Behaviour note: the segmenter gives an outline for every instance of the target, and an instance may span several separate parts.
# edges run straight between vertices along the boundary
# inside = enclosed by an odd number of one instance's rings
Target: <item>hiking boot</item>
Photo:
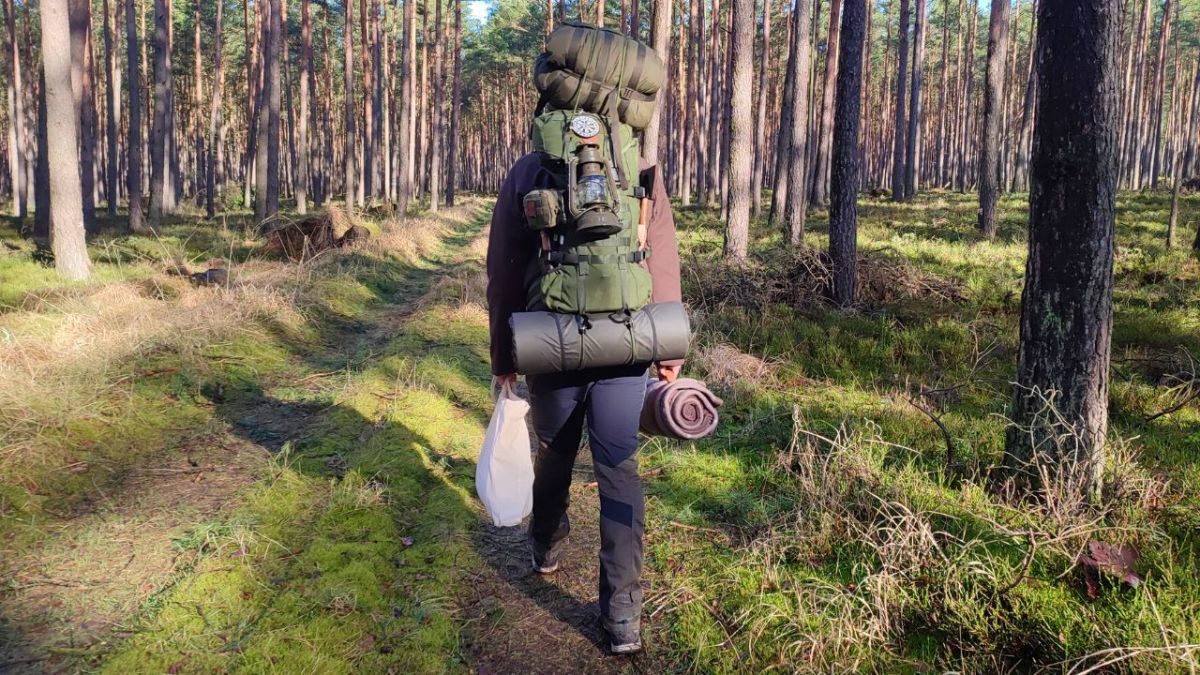
[[[567,542],[565,538],[554,543],[548,548],[542,546],[531,538],[529,542],[531,555],[531,563],[533,570],[539,574],[546,575],[551,574],[557,571]]]
[[[606,639],[610,653],[614,655],[630,655],[642,651],[642,645],[640,637],[640,620],[636,618],[622,621],[614,621],[607,619],[602,619],[601,624],[602,631]]]

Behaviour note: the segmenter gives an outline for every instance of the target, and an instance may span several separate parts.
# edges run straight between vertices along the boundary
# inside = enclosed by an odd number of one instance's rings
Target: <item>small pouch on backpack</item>
[[[536,231],[551,229],[558,225],[562,207],[561,199],[558,192],[552,189],[536,189],[527,193],[523,199],[523,209],[526,222],[529,228]]]

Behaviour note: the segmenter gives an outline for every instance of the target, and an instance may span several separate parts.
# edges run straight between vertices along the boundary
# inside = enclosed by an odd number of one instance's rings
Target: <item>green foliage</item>
[[[725,387],[724,428],[718,436],[686,447],[663,445],[647,452],[647,464],[665,472],[652,486],[656,515],[716,533],[696,557],[694,537],[671,529],[653,546],[653,559],[658,567],[687,566],[673,577],[712,608],[693,603],[670,627],[674,651],[704,672],[733,672],[803,658],[817,670],[907,671],[912,661],[965,671],[1047,667],[1112,647],[1156,647],[1197,642],[1200,628],[1191,611],[1200,592],[1193,518],[1181,516],[1200,502],[1200,473],[1193,452],[1200,414],[1195,403],[1149,424],[1143,418],[1176,401],[1163,384],[1162,371],[1200,357],[1200,266],[1185,253],[1165,251],[1166,194],[1123,195],[1119,211],[1112,433],[1114,439],[1108,477],[1113,503],[1093,527],[1080,530],[1073,542],[1093,538],[1135,545],[1142,553],[1137,566],[1148,582],[1138,591],[1106,584],[1092,600],[1073,567],[1076,550],[1043,544],[1031,554],[1025,531],[1047,528],[1033,513],[991,497],[986,489],[988,469],[1000,462],[1017,347],[1017,319],[1024,262],[1023,202],[1017,195],[1001,203],[1001,238],[993,243],[977,239],[972,197],[937,193],[905,206],[865,199],[860,208],[860,251],[865,276],[880,273],[869,261],[904,259],[912,266],[889,280],[901,288],[916,275],[932,275],[963,288],[963,299],[948,302],[927,293],[872,302],[863,311],[844,313],[811,303],[748,308],[735,301],[715,301],[705,273],[685,275],[685,293],[703,316],[698,375],[728,379],[729,351],[708,352],[727,344],[768,364],[770,375],[754,387]],[[685,267],[697,271],[720,267],[720,224],[709,211],[679,212]],[[758,224],[750,269],[787,270],[778,234]],[[1126,662],[1135,671],[1166,671],[1183,668],[1182,651],[1142,652]],[[956,453],[951,466],[940,429],[910,399],[930,409],[948,429]],[[809,246],[825,247],[823,213],[813,213]],[[1184,213],[1200,207],[1192,197]]]

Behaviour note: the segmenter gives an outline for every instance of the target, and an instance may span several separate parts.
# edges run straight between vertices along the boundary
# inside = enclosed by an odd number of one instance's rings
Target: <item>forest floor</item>
[[[647,653],[627,660],[604,657],[595,630],[597,496],[582,452],[572,493],[573,543],[561,572],[545,578],[530,573],[520,528],[491,528],[473,495],[474,465],[490,409],[483,260],[489,202],[476,198],[436,215],[372,224],[379,237],[300,265],[271,260],[240,219],[214,224],[181,217],[155,238],[102,236],[92,244],[98,279],[85,285],[61,285],[14,229],[0,227],[0,593],[0,672],[475,672],[479,673],[1014,670],[1086,668],[1107,662],[1139,672],[1185,671],[1200,659],[1200,405],[1192,400],[1200,351],[1200,263],[1164,248],[1165,195],[1128,195],[1121,198],[1112,405],[1113,441],[1103,504],[1083,508],[1064,497],[1041,510],[992,496],[985,487],[1008,425],[1002,417],[1015,362],[1025,217],[1019,197],[1005,200],[999,241],[977,241],[971,197],[935,193],[907,206],[869,200],[862,207],[862,305],[854,313],[831,310],[818,297],[825,269],[819,254],[782,252],[776,235],[759,222],[749,266],[719,264],[721,225],[711,210],[679,211],[686,293],[699,333],[689,372],[706,379],[727,401],[719,434],[695,445],[649,440],[641,451],[648,492]],[[1091,541],[1130,546],[1138,588],[1076,562]],[[200,289],[162,271],[176,257],[201,270],[210,259],[226,261],[229,286]],[[813,212],[809,243],[824,247],[823,214]],[[1193,232],[1200,202],[1193,196],[1183,210]]]

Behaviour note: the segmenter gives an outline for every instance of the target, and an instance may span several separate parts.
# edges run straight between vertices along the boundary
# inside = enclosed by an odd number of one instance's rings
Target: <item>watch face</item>
[[[571,131],[581,138],[592,138],[599,134],[600,130],[600,124],[598,119],[590,115],[580,115],[573,118],[570,124]]]

